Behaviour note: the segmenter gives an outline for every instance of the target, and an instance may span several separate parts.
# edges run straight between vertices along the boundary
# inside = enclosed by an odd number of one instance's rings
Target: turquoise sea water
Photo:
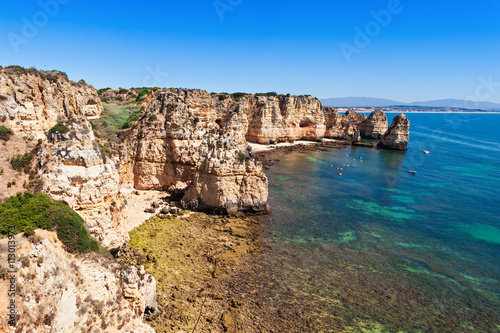
[[[262,292],[275,307],[293,303],[309,313],[307,326],[310,332],[500,332],[500,114],[406,114],[411,122],[408,152],[384,151],[362,148],[351,148],[326,152],[291,153],[280,158],[280,162],[267,171],[270,187],[270,203],[273,210],[268,228],[269,234],[265,241],[272,249],[262,259],[261,265],[265,267],[269,275],[269,282],[262,282]],[[415,175],[407,173],[409,169],[417,171]],[[388,114],[390,122],[394,114]]]

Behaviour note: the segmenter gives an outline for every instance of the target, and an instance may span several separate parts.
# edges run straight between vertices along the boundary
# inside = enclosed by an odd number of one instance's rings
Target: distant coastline
[[[460,113],[467,114],[500,114],[500,111],[452,111],[448,112],[442,111],[405,111],[405,113],[409,113],[430,114],[434,113],[439,114],[456,114]],[[386,113],[400,113],[404,111],[402,111],[383,111]],[[357,111],[360,112],[362,111]]]

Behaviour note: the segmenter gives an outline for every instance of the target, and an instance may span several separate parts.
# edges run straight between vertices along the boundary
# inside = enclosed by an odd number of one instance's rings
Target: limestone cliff
[[[91,86],[81,83],[70,82],[64,73],[58,72],[45,72],[32,69],[25,69],[15,66],[0,70],[0,122],[11,129],[16,133],[22,133],[28,136],[45,139],[46,131],[55,125],[62,119],[71,119],[79,121],[100,116],[103,110],[102,105],[95,89]]]
[[[133,266],[125,269],[98,254],[72,255],[65,251],[55,233],[36,229],[36,235],[29,240],[20,234],[16,236],[16,282],[18,287],[16,308],[19,314],[16,332],[64,333],[69,332],[128,332],[155,333],[154,329],[143,322],[144,310],[157,308],[156,299],[156,282],[152,276],[144,271]],[[2,239],[0,243],[0,265],[6,267],[7,239]],[[0,331],[10,332],[5,320],[1,320]],[[6,319],[6,306],[0,309],[0,318]],[[0,288],[3,292],[9,281],[1,279]]]
[[[122,246],[129,238],[120,212],[124,202],[120,193],[119,177],[114,162],[105,156],[95,138],[88,119],[100,116],[103,110],[101,102],[94,88],[88,85],[69,81],[63,72],[48,72],[13,67],[0,70],[0,124],[12,129],[15,135],[30,140],[38,137],[41,141],[33,168],[36,172],[36,177],[42,181],[38,190],[66,203],[84,218],[86,226],[93,236],[109,249],[114,250]],[[57,130],[52,127],[57,124],[61,125]]]
[[[267,211],[267,180],[259,163],[245,155],[246,147],[245,135],[248,124],[247,116],[240,106],[229,111],[225,105],[204,91],[179,89],[174,92],[167,90],[158,91],[149,97],[144,114],[124,136],[121,158],[120,172],[124,182],[133,182],[133,186],[138,189],[161,189],[184,193],[183,201],[191,205],[229,212],[244,211]]]
[[[407,146],[409,138],[409,132],[410,122],[404,114],[400,114],[393,118],[393,121],[391,125],[382,138],[382,139],[377,146],[383,149],[398,150],[407,150]]]
[[[307,140],[320,140],[325,135],[325,116],[322,109],[322,106],[318,99],[310,96],[289,96],[280,95],[276,96],[252,96],[246,99],[242,104],[249,118],[249,126],[246,136],[248,141],[268,144],[275,141],[281,141],[288,142],[302,139]]]
[[[361,123],[359,128],[360,132],[360,137],[368,139],[381,139],[387,130],[388,126],[387,117],[383,111],[379,110],[376,110],[371,113],[369,117]]]
[[[360,125],[367,117],[363,114],[358,114],[354,109],[350,109],[342,115],[339,114],[337,110],[330,107],[325,107],[324,110],[326,121],[326,128],[325,137],[329,138],[336,139],[351,141],[359,141],[361,137],[359,129]]]

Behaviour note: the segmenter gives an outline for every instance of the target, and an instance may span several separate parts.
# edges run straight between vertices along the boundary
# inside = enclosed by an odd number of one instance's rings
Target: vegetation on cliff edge
[[[12,130],[2,125],[0,127],[0,139],[5,140],[3,141],[8,141],[9,139],[13,134]]]
[[[38,228],[57,232],[57,236],[66,247],[69,252],[76,253],[84,253],[92,251],[98,251],[100,248],[99,243],[91,238],[89,233],[85,228],[83,219],[74,211],[69,207],[58,201],[56,201],[44,194],[38,194],[34,195],[28,191],[23,194],[19,193],[15,196],[10,197],[5,203],[0,204],[0,234],[7,235],[11,227],[15,233],[24,232],[30,234],[32,230]]]
[[[104,110],[100,118],[91,121],[94,130],[97,136],[100,138],[111,141],[117,141],[117,135],[122,130],[129,127],[130,123],[136,120],[143,110],[141,106],[136,104],[122,105],[118,105],[106,103],[103,103]]]

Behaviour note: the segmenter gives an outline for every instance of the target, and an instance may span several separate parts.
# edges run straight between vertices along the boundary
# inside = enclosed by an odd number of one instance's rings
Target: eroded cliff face
[[[325,137],[333,139],[337,139],[351,141],[359,141],[361,138],[359,128],[361,124],[367,117],[363,114],[358,114],[354,109],[350,109],[341,116],[336,109],[329,107],[325,107],[324,110],[326,121],[326,128]]]
[[[267,180],[259,163],[245,156],[246,148],[245,134],[248,126],[247,116],[242,108],[237,106],[229,111],[228,106],[213,98],[206,91],[178,89],[174,92],[167,90],[157,91],[150,97],[144,114],[125,136],[122,149],[120,170],[124,182],[133,182],[133,186],[138,189],[161,189],[184,194],[183,201],[191,205],[229,212],[244,211],[267,211]]]
[[[125,269],[103,257],[94,253],[82,255],[72,255],[65,251],[63,245],[57,238],[56,233],[36,229],[36,235],[30,240],[20,234],[16,236],[16,282],[19,287],[16,306],[19,316],[16,332],[46,332],[56,333],[97,331],[102,332],[134,332],[155,333],[154,329],[143,322],[145,309],[157,310],[156,297],[156,282],[153,276],[133,266]],[[6,268],[7,238],[0,241],[0,264]],[[11,331],[4,320],[0,324],[0,331]],[[1,307],[0,317],[5,319],[7,306]],[[0,285],[2,292],[9,281],[0,279]]]
[[[407,150],[407,146],[409,138],[409,132],[410,122],[407,117],[403,114],[398,114],[393,120],[392,124],[383,136],[381,140],[377,146],[383,149],[398,150]]]
[[[387,117],[383,111],[379,110],[376,110],[371,113],[369,117],[361,123],[359,128],[360,132],[360,137],[368,139],[381,139],[387,130],[388,126]]]
[[[90,233],[106,247],[111,250],[115,250],[127,243],[128,237],[125,226],[125,220],[121,214],[124,201],[120,192],[119,176],[113,161],[100,151],[100,146],[96,141],[88,119],[100,116],[103,109],[96,91],[92,86],[69,81],[66,76],[58,72],[48,73],[34,70],[14,69],[3,69],[0,73],[0,92],[2,96],[0,102],[0,124],[12,129],[15,135],[30,140],[38,138],[41,142],[33,167],[37,176],[42,182],[38,190],[66,203],[83,217]],[[62,133],[53,133],[49,130],[56,124],[64,124]]]
[[[325,135],[325,116],[322,109],[322,106],[318,99],[310,96],[288,96],[280,95],[275,97],[269,96],[254,96],[245,99],[242,104],[249,118],[249,126],[246,136],[248,141],[266,144],[277,141],[290,142],[297,140],[320,140]]]
[[[16,133],[22,133],[28,136],[45,139],[47,130],[57,124],[60,119],[67,119],[82,120],[100,116],[103,110],[100,100],[94,88],[85,84],[72,82],[68,80],[64,73],[56,72],[46,72],[30,70],[1,69],[0,74],[0,109],[0,121]]]
[[[120,178],[114,163],[105,153],[95,140],[93,132],[86,122],[68,124],[69,132],[57,134],[49,133],[49,140],[44,144],[38,158],[39,172],[42,182],[41,192],[49,195],[56,200],[62,201],[75,210],[84,219],[87,230],[104,246],[110,250],[115,251],[124,245],[129,239],[126,226],[126,220],[122,213],[125,203],[121,190]]]

